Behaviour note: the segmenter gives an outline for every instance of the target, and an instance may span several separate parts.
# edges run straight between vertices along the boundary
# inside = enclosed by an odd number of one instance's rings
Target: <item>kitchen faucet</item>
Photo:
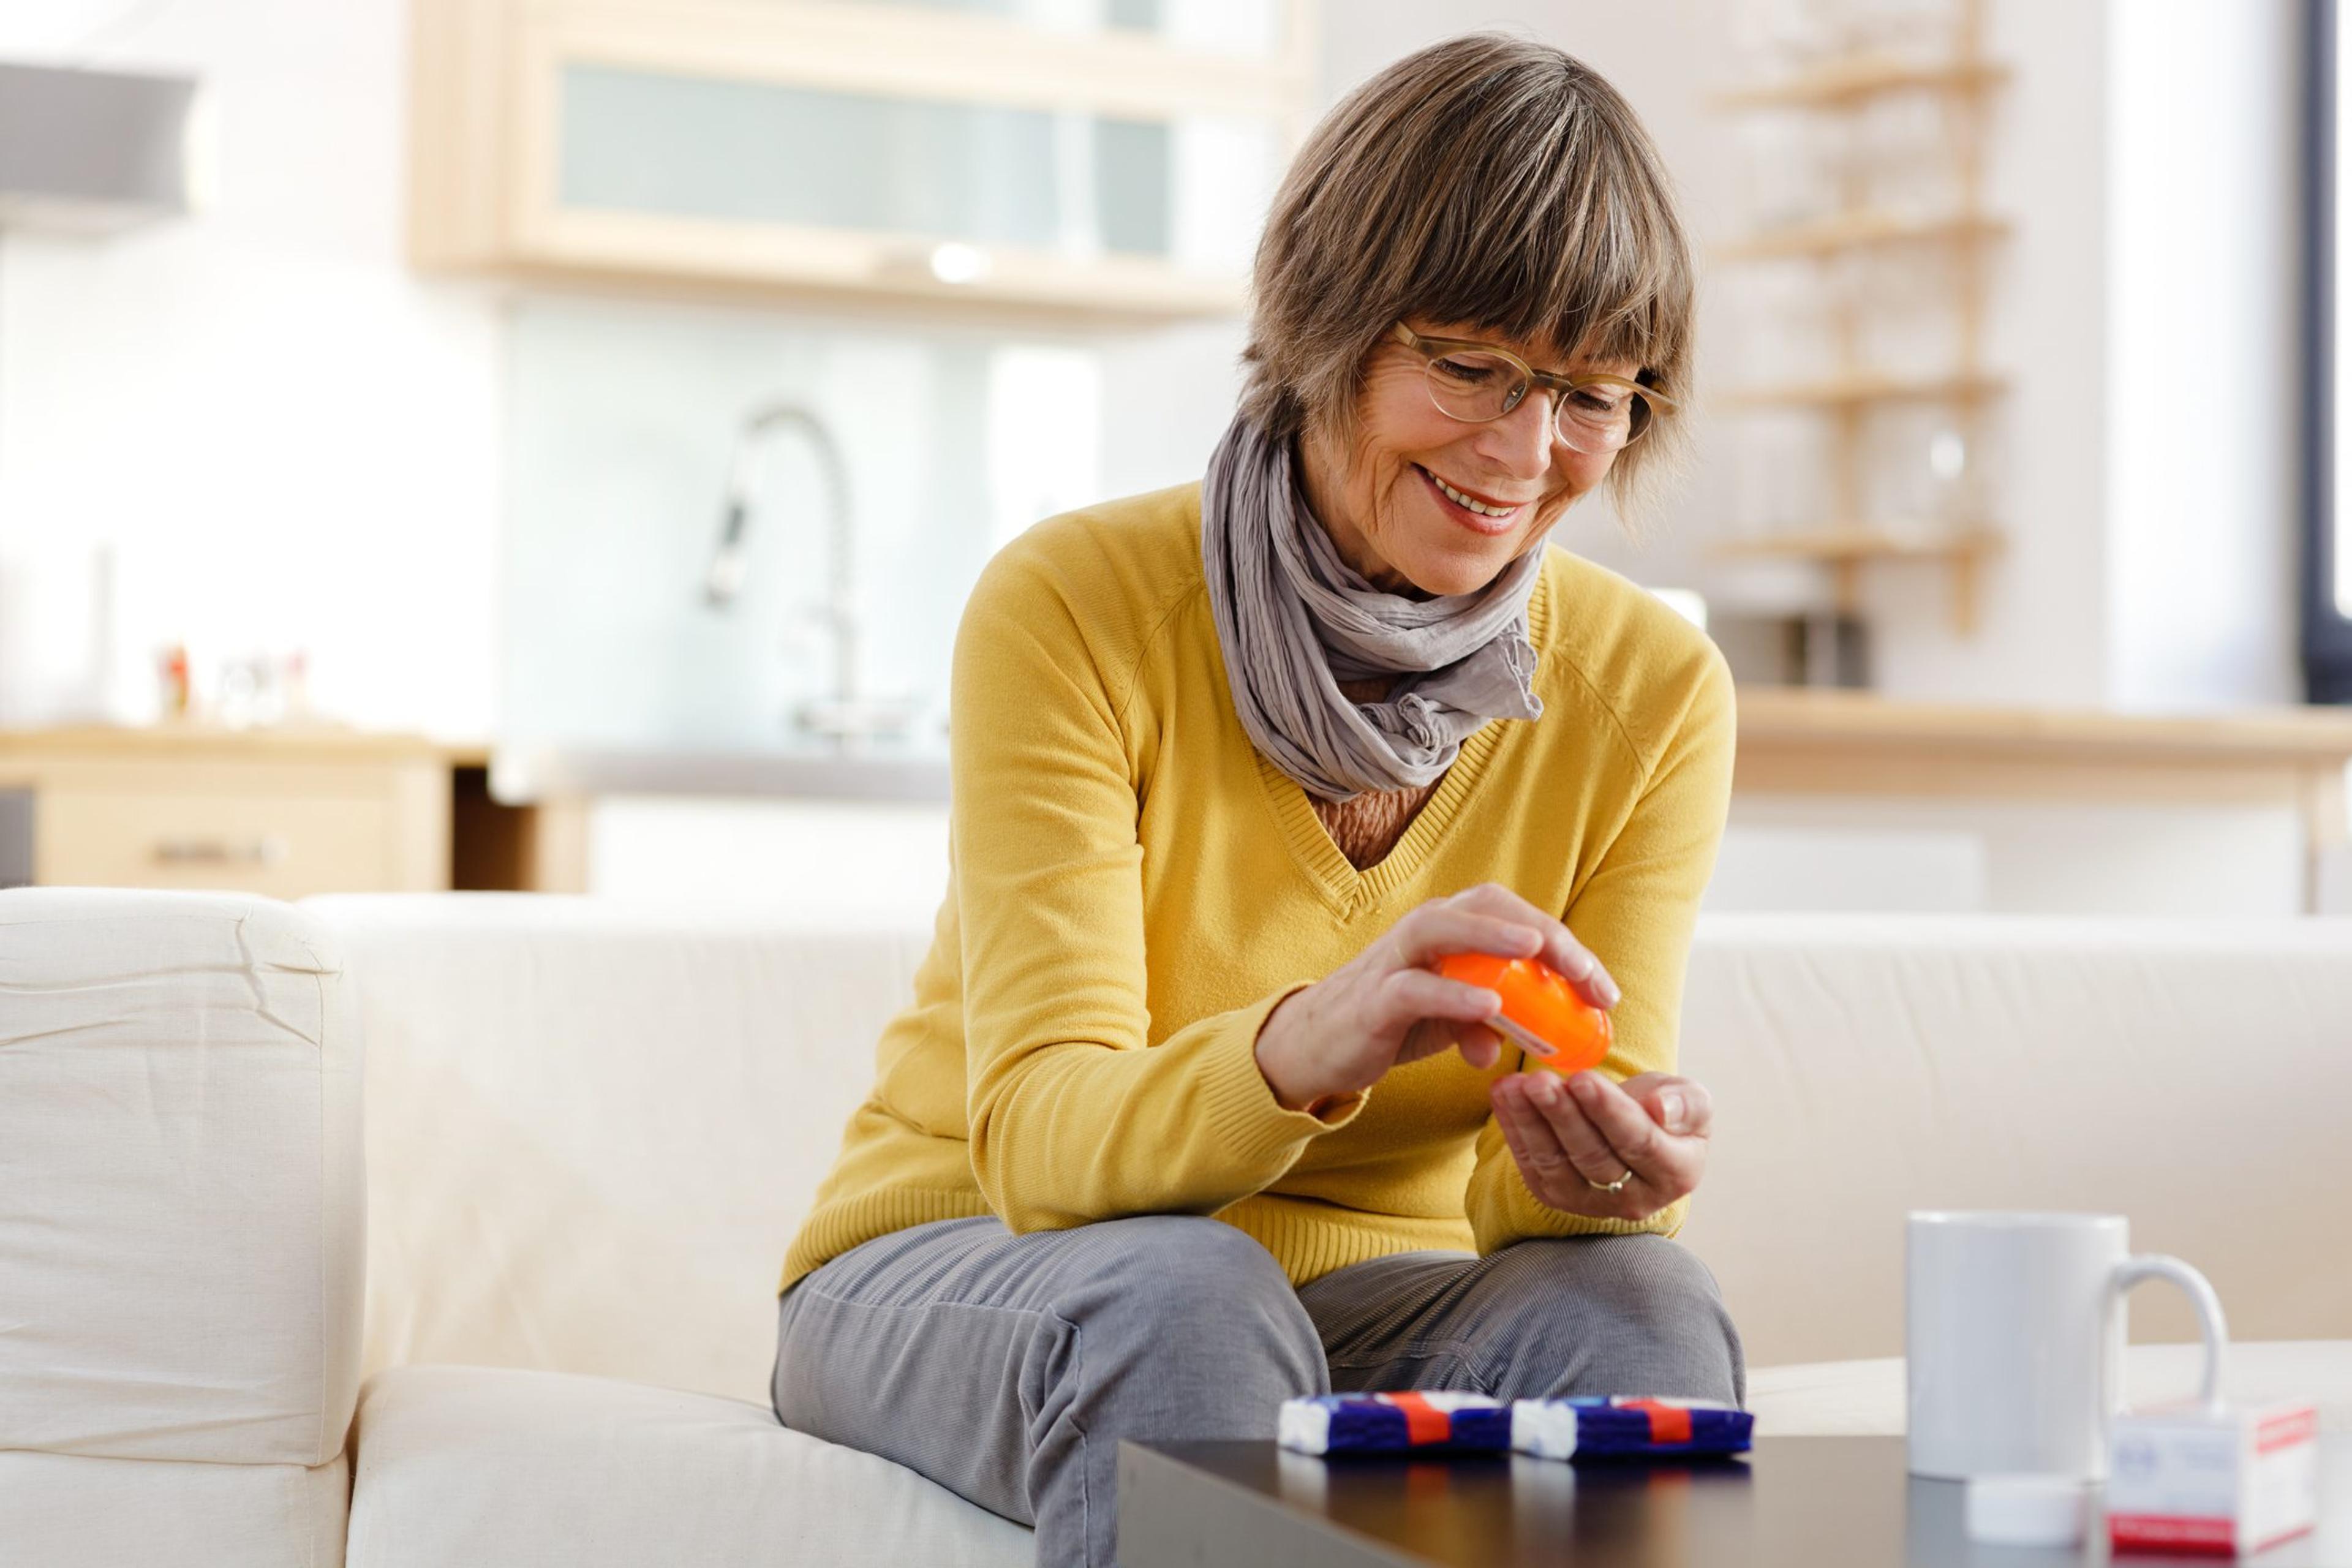
[[[828,499],[826,599],[817,616],[832,635],[834,686],[832,696],[803,702],[793,716],[797,728],[847,751],[865,739],[903,735],[921,705],[913,699],[870,696],[860,691],[858,661],[860,622],[856,600],[855,542],[845,464],[831,430],[810,407],[782,400],[755,407],[740,426],[731,455],[720,541],[705,579],[705,600],[713,609],[724,609],[736,599],[747,565],[743,539],[751,508],[755,459],[762,439],[785,426],[800,429],[815,453]]]

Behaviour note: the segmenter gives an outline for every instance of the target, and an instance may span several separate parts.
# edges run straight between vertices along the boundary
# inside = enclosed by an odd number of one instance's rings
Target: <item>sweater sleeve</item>
[[[970,1152],[976,1181],[994,1213],[1017,1234],[1142,1213],[1209,1213],[1265,1188],[1287,1171],[1314,1137],[1351,1121],[1360,1097],[1321,1117],[1281,1107],[1255,1065],[1255,1042],[1266,1016],[1307,978],[1231,1011],[1191,1020],[1150,1047],[1139,786],[1123,728],[1129,670],[1104,671],[1061,588],[1018,547],[992,561],[966,605],[952,658],[950,853],[961,926]]]
[[[1562,918],[1618,983],[1623,998],[1612,1014],[1612,1050],[1600,1069],[1618,1081],[1646,1072],[1675,1071],[1682,992],[1698,906],[1714,868],[1728,808],[1737,731],[1734,688],[1727,668],[1713,648],[1680,720],[1647,775],[1633,810]],[[1641,1221],[1589,1218],[1551,1208],[1530,1192],[1496,1121],[1490,1114],[1477,1139],[1475,1167],[1465,1194],[1466,1210],[1482,1257],[1528,1237],[1679,1232],[1688,1207],[1686,1198]]]

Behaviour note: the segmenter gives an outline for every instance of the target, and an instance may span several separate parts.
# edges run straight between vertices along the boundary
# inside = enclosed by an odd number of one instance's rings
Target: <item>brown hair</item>
[[[1243,410],[1275,437],[1322,432],[1352,442],[1364,362],[1395,321],[1413,316],[1643,367],[1643,379],[1680,400],[1690,395],[1694,269],[1663,163],[1630,106],[1603,79],[1558,47],[1491,31],[1455,37],[1398,60],[1349,93],[1311,132],[1276,193],[1256,253]],[[1686,440],[1683,419],[1669,416],[1616,458],[1607,485],[1624,510],[1677,458]]]

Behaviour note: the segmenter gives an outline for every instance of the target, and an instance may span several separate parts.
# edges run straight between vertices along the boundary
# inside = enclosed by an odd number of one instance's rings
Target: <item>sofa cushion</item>
[[[1750,1372],[1748,1393],[1758,1436],[1901,1435],[1906,1428],[1905,1360],[1898,1357],[1762,1368]],[[2312,1399],[2319,1405],[2324,1429],[2352,1431],[2352,1341],[2235,1342],[2230,1346],[2224,1364],[2223,1394],[2233,1403],[2256,1404],[2291,1397]],[[2202,1349],[2198,1344],[2137,1344],[2126,1347],[2126,1404],[2136,1408],[2195,1396],[2201,1378]]]
[[[333,941],[315,918],[276,900],[226,893],[36,888],[0,891],[0,1447],[121,1459],[319,1466],[340,1455],[356,1399],[364,1214],[359,1042]]]
[[[26,1450],[0,1451],[0,1563],[16,1568],[334,1568],[342,1562],[351,1475],[343,1456],[317,1467],[102,1458]]]
[[[354,1487],[347,1561],[356,1568],[638,1568],[650,1563],[693,1563],[698,1568],[772,1568],[781,1563],[872,1568],[1025,1568],[1034,1560],[1032,1531],[971,1504],[901,1466],[783,1428],[768,1407],[732,1399],[582,1375],[515,1369],[419,1364],[380,1373],[365,1385],[353,1436]]]

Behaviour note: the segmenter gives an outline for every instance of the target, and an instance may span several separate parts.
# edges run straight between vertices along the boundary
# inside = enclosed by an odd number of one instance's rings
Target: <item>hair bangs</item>
[[[1407,286],[1413,310],[1446,321],[1473,323],[1480,332],[1538,347],[1551,361],[1630,362],[1657,379],[1684,358],[1690,279],[1671,213],[1656,210],[1654,193],[1610,174],[1596,130],[1573,103],[1543,137],[1554,149],[1547,181],[1465,181],[1444,194],[1450,212],[1435,231],[1461,234],[1463,244],[1424,246]],[[1505,127],[1493,140],[1507,147],[1528,128]]]

